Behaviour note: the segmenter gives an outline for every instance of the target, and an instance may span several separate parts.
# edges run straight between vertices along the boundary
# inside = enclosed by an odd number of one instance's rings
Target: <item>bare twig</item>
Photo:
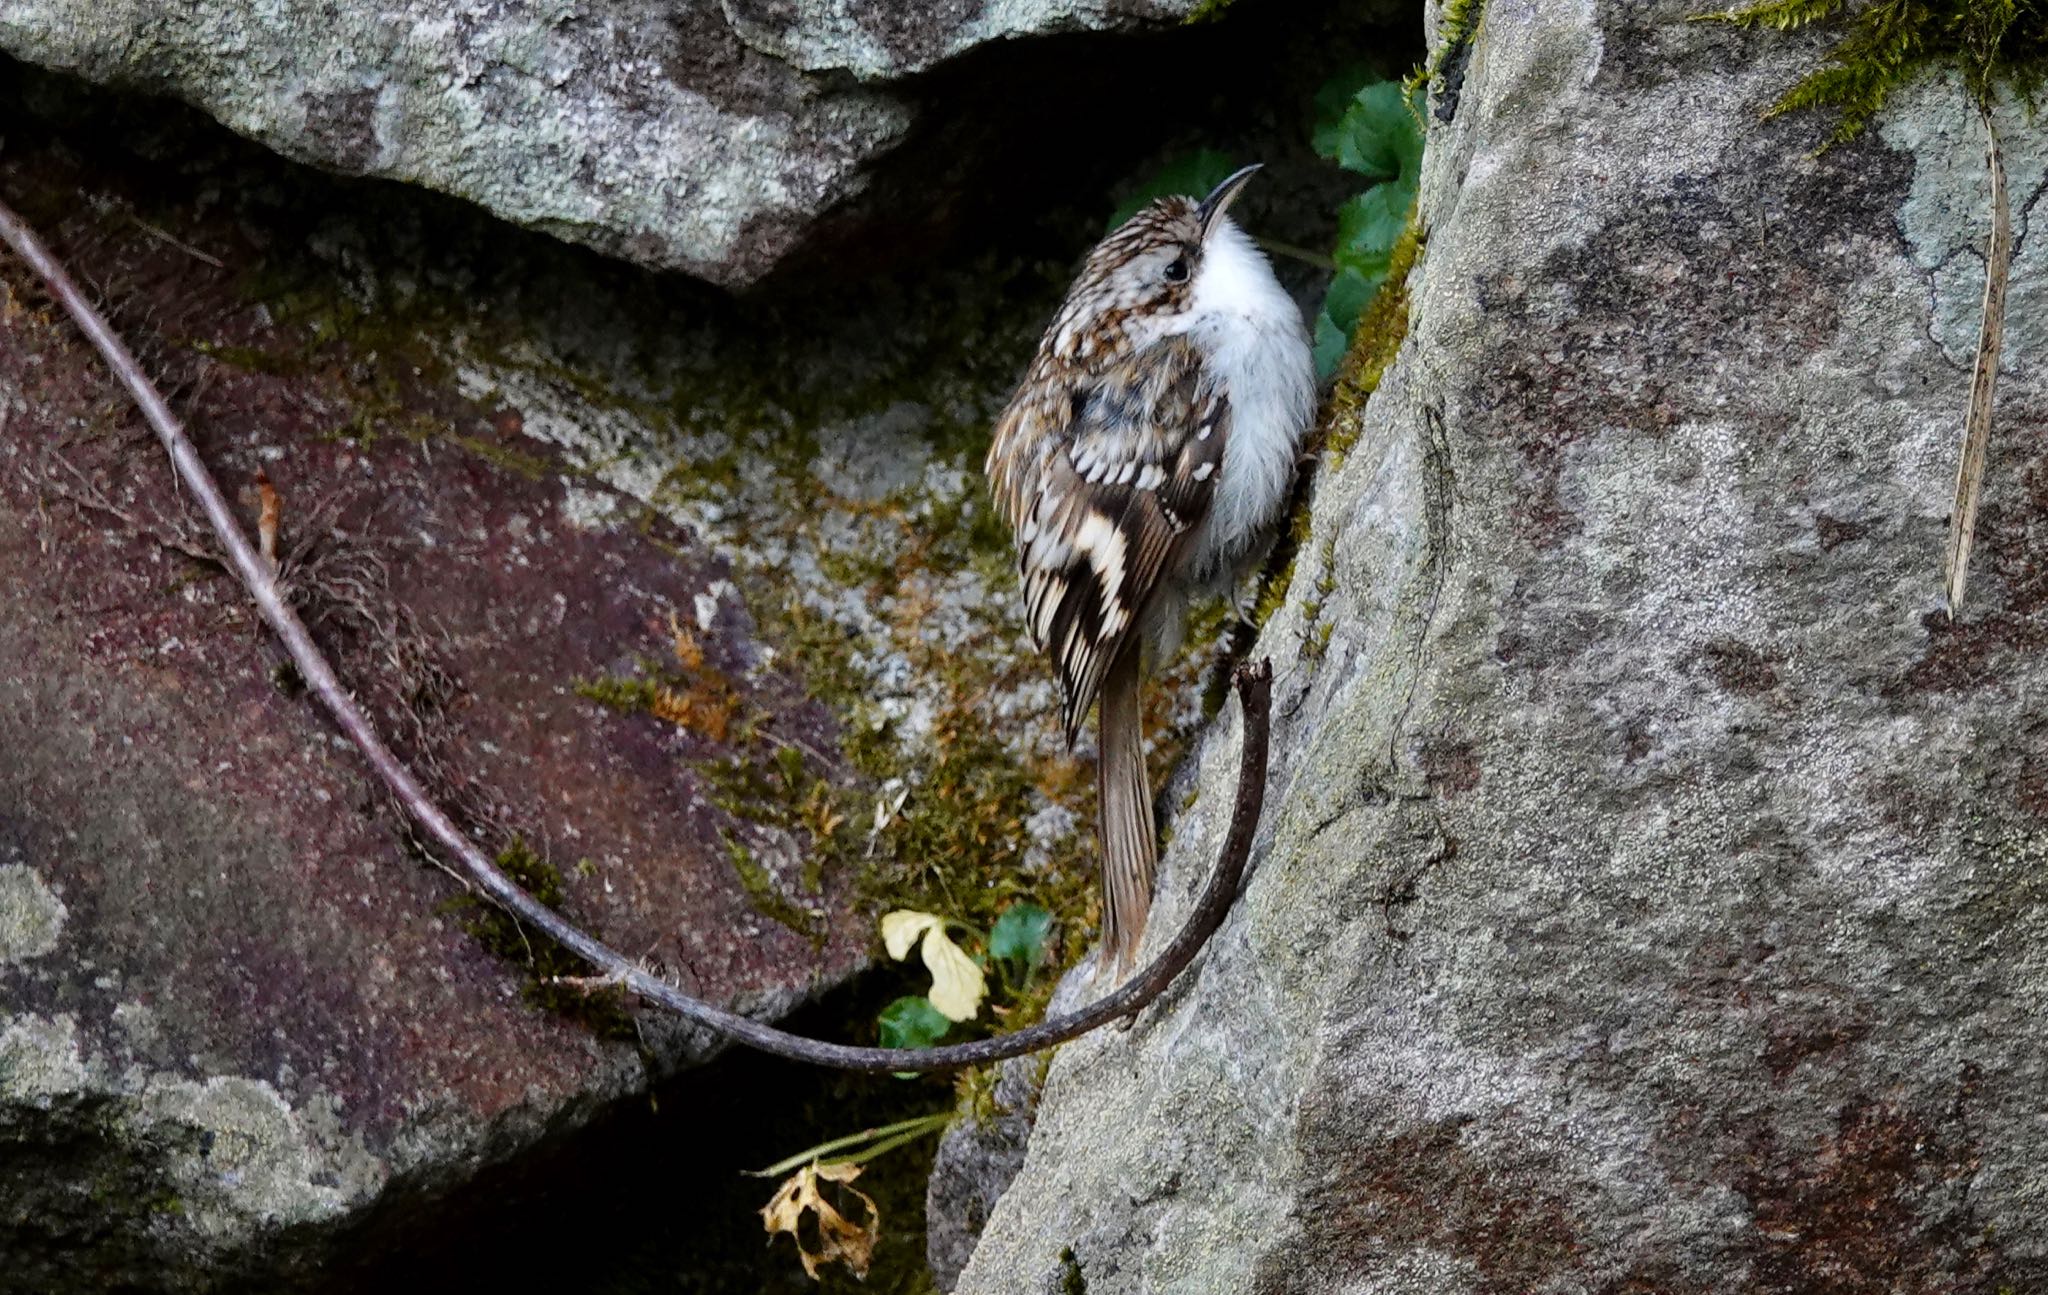
[[[1964,594],[1987,455],[1996,380],[2003,337],[2006,294],[2012,248],[2010,213],[2002,151],[1987,104],[1978,104],[1987,138],[1992,227],[1986,253],[1985,284],[1980,332],[1954,494],[1944,572],[1949,615],[1952,620],[1959,614]]]
[[[226,269],[222,260],[179,239],[160,227],[132,213],[129,219],[144,232],[169,246],[217,269]]]
[[[956,1045],[902,1050],[826,1043],[797,1036],[696,999],[648,973],[522,890],[456,827],[373,729],[282,592],[277,580],[244,535],[217,483],[151,380],[60,264],[12,210],[0,202],[0,236],[47,284],[135,400],[171,458],[176,475],[199,502],[226,552],[228,564],[247,588],[262,618],[279,637],[308,687],[431,841],[458,862],[465,881],[522,922],[533,926],[636,995],[733,1041],[797,1061],[866,1072],[939,1071],[1005,1059],[1051,1046],[1132,1014],[1157,998],[1201,950],[1228,914],[1245,870],[1264,799],[1271,673],[1269,661],[1240,667],[1234,678],[1244,713],[1241,759],[1233,816],[1219,861],[1187,922],[1166,949],[1135,977],[1083,1010],[1001,1036]]]

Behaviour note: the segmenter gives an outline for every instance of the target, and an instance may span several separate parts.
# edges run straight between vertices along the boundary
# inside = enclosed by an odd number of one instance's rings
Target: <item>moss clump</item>
[[[1929,71],[1958,69],[1972,98],[1987,108],[2004,85],[2031,109],[2048,73],[2048,10],[2036,0],[1762,0],[1747,6],[1700,16],[1707,19],[1784,30],[1820,23],[1843,32],[1823,63],[1790,88],[1765,115],[1775,116],[1806,108],[1836,111],[1840,119],[1828,143],[1844,142],[1858,134],[1900,88]]]
[[[494,443],[481,437],[452,432],[443,432],[442,438],[466,450],[487,462],[506,471],[530,481],[548,480],[560,471],[557,465],[540,456],[523,452],[506,445]]]
[[[1072,1246],[1062,1248],[1058,1258],[1061,1265],[1060,1288],[1061,1295],[1087,1295],[1087,1283]]]
[[[1447,90],[1455,88],[1449,83],[1461,79],[1460,71],[1483,16],[1485,0],[1447,0],[1439,12],[1437,43],[1426,64],[1416,69],[1404,83],[1410,92],[1431,85],[1444,85]]]
[[[643,675],[630,676],[608,676],[574,681],[573,688],[576,694],[612,709],[628,713],[652,710],[658,699],[661,685],[654,679]]]
[[[577,1020],[602,1038],[632,1039],[637,1037],[631,1016],[625,1010],[622,992],[617,989],[587,990],[560,980],[591,975],[592,969],[573,953],[540,932],[528,929],[510,913],[466,894],[450,902],[453,907],[474,907],[463,928],[495,955],[526,966],[529,974],[521,994],[530,1005]],[[517,839],[495,858],[499,869],[545,906],[559,911],[563,902],[560,871]]]
[[[1410,309],[1409,277],[1424,247],[1417,207],[1411,207],[1404,227],[1392,250],[1386,280],[1361,317],[1339,373],[1322,426],[1326,430],[1322,449],[1326,464],[1334,470],[1357,441],[1365,400],[1376,391],[1407,335]]]

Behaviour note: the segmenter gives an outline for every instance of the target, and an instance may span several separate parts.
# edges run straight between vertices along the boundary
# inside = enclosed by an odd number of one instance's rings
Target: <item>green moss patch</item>
[[[1743,25],[1781,30],[1817,25],[1842,33],[1821,64],[1786,91],[1769,109],[1769,117],[1809,108],[1835,112],[1840,119],[1828,142],[1843,142],[1856,136],[1900,88],[1930,71],[1959,70],[1973,99],[1988,107],[2002,86],[2032,109],[2048,71],[2048,10],[2035,0],[1762,0],[1758,3],[1700,17]]]

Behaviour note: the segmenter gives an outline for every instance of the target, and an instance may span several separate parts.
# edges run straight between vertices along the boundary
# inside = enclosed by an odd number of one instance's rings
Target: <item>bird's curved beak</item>
[[[1263,164],[1254,163],[1237,171],[1224,180],[1198,205],[1197,214],[1202,238],[1206,240],[1214,222],[1223,215],[1254,174],[1261,169]]]

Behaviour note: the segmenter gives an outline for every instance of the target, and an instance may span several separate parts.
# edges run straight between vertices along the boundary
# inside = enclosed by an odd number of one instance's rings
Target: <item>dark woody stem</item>
[[[1158,958],[1118,989],[1082,1010],[998,1037],[920,1050],[839,1045],[796,1036],[684,994],[539,902],[504,874],[444,813],[378,735],[276,585],[275,577],[245,536],[221,490],[179,422],[126,346],[27,225],[0,202],[0,237],[40,276],[132,396],[169,455],[174,472],[198,502],[262,619],[274,630],[308,687],[404,808],[487,898],[590,963],[611,983],[731,1040],[783,1057],[835,1068],[872,1072],[939,1071],[996,1061],[1043,1049],[1135,1013],[1160,995],[1195,957],[1227,916],[1244,874],[1262,807],[1267,765],[1271,669],[1267,660],[1239,667],[1234,676],[1245,718],[1236,802],[1220,860],[1187,923]]]

